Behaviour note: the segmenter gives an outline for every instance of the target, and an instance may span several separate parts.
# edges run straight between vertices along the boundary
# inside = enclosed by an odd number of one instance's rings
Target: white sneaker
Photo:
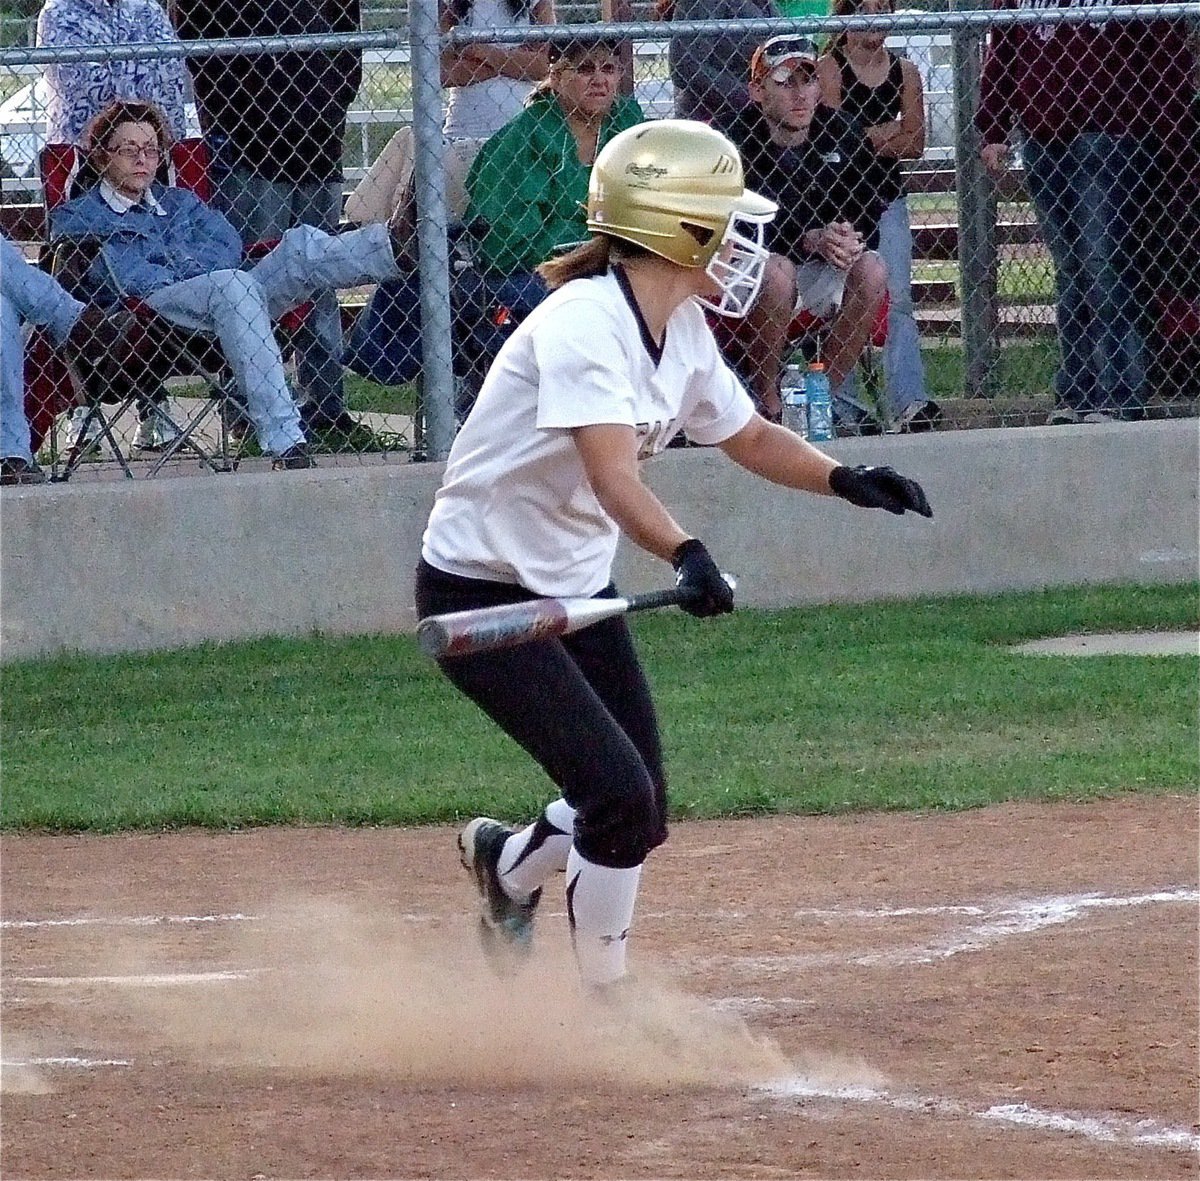
[[[160,414],[154,412],[150,417],[139,422],[132,445],[137,449],[153,451],[163,449],[176,439],[181,433],[174,423]]]
[[[1066,425],[1079,423],[1081,419],[1077,411],[1068,406],[1058,406],[1052,411],[1047,420],[1047,425]]]
[[[98,417],[92,417],[84,434],[84,424],[88,414],[88,407],[78,406],[71,411],[66,430],[66,445],[68,449],[74,448],[77,444],[86,444],[98,440],[102,431]]]

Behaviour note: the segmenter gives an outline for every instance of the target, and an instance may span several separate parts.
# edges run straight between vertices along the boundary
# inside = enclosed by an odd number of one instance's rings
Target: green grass
[[[1056,342],[1052,339],[1002,345],[998,351],[997,362],[991,373],[991,393],[998,397],[1028,397],[1048,394],[1053,390],[1058,354]],[[966,377],[965,356],[962,346],[958,343],[922,348],[921,355],[925,367],[926,385],[930,397],[940,402],[963,397]]]
[[[1054,264],[1048,257],[1031,256],[1023,259],[1004,259],[999,264],[997,274],[997,290],[1000,301],[1009,304],[1054,304],[1056,296]],[[955,283],[961,300],[960,265],[953,261],[919,261],[914,264],[914,280],[949,281]]]
[[[1108,588],[892,604],[742,612],[707,624],[671,611],[634,622],[661,710],[675,814],[698,817],[730,814],[967,807],[1012,798],[1080,799],[1125,791],[1194,790],[1197,782],[1196,663],[1192,658],[1055,658],[1014,656],[1006,646],[1025,638],[1083,630],[1196,626],[1198,588]],[[406,636],[260,641],[154,654],[17,663],[3,667],[4,786],[0,819],[4,827],[103,831],[197,825],[222,827],[272,823],[409,824],[457,820],[479,811],[519,818],[548,798],[549,786],[537,768],[449,686]]]
[[[369,411],[373,412],[408,415],[414,414],[418,403],[418,394],[415,384],[411,383],[399,386],[383,386],[350,372],[346,370],[345,379],[346,402],[350,410],[357,412]]]

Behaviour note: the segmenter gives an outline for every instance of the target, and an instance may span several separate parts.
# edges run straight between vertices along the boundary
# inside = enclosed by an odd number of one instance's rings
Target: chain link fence
[[[827,365],[841,435],[1195,415],[1200,385],[1200,4],[1022,8],[980,12],[892,12],[887,0],[838,0],[834,15],[744,0],[744,19],[713,21],[703,0],[604,8],[510,0],[361,8],[355,0],[298,5],[286,0],[174,0],[169,15],[152,0],[49,0],[36,20],[38,46],[23,45],[7,19],[0,68],[3,233],[79,299],[131,312],[66,333],[62,315],[17,309],[50,325],[26,330],[26,403],[33,453],[59,476],[308,466],[443,457],[502,341],[544,294],[536,264],[586,236],[582,212],[590,161],[611,135],[646,118],[701,117],[722,127],[743,151],[751,184],[781,202],[773,240],[783,275],[745,323],[713,326],[764,414],[777,415],[790,366]],[[116,99],[154,103],[152,115],[135,106],[94,121]],[[5,454],[16,446],[6,403]],[[20,269],[5,265],[6,301]]]

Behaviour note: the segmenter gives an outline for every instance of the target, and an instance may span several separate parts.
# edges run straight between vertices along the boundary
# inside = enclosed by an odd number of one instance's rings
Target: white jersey
[[[681,429],[696,444],[717,445],[744,428],[755,412],[750,398],[722,358],[700,307],[688,299],[669,318],[661,353],[650,338],[622,273],[615,271],[603,276],[572,281],[550,295],[514,332],[490,369],[477,402],[453,445],[423,540],[423,556],[432,566],[455,575],[518,584],[542,596],[592,596],[609,583],[620,530],[592,493],[571,429],[594,424],[621,424],[636,428],[641,459],[660,453]]]

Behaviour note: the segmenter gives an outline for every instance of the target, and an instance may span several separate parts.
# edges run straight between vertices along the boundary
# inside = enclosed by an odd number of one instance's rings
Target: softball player
[[[451,451],[424,537],[415,590],[419,617],[547,596],[612,596],[611,568],[620,534],[675,567],[677,583],[696,593],[688,611],[701,618],[733,610],[734,593],[702,542],[682,527],[640,479],[639,462],[663,450],[680,430],[695,443],[718,446],[736,462],[774,483],[893,512],[932,515],[921,486],[887,468],[847,468],[761,416],[718,351],[702,310],[742,317],[757,295],[767,257],[762,234],[777,207],[745,187],[738,151],[723,134],[699,122],[663,120],[628,129],[611,140],[594,162],[588,197],[589,242],[539,268],[553,292],[517,329],[497,358]],[[609,987],[626,973],[626,947],[643,862],[666,837],[666,786],[655,709],[624,618],[616,617],[564,637],[443,661],[441,670],[539,763],[562,794],[520,832],[483,817],[470,822],[459,837],[461,856],[482,898],[481,932],[493,949],[527,949],[542,885],[565,868],[568,917],[581,977],[588,987]]]

